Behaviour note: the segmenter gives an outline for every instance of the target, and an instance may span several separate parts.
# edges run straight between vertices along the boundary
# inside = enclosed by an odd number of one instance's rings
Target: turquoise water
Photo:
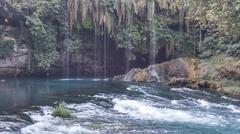
[[[96,79],[30,79],[0,81],[0,133],[21,134],[77,134],[81,133],[104,134],[192,134],[236,134],[240,133],[240,99],[229,97],[203,90],[194,90],[186,88],[175,88],[166,86],[156,83],[137,83],[115,82],[106,80]],[[64,119],[52,116],[53,108],[56,102],[64,102],[73,114],[73,118],[68,119]]]

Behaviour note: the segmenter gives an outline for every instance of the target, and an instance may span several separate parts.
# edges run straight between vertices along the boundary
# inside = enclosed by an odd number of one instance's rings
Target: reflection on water
[[[100,79],[25,79],[19,80],[13,79],[0,82],[0,133],[22,133],[26,134],[45,133],[56,134],[101,133],[144,133],[142,134],[151,133],[157,134],[161,133],[180,134],[205,133],[216,134],[214,133],[231,134],[240,133],[240,99],[229,97],[206,91],[194,90],[186,88],[173,88],[153,83],[136,83],[116,82]],[[64,101],[73,114],[74,118],[68,119],[56,118],[51,115],[54,109],[54,104],[58,101]]]

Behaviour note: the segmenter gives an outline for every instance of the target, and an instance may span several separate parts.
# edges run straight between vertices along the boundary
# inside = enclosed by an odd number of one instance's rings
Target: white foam
[[[233,105],[229,105],[227,108],[231,110],[232,110],[233,113],[240,113],[240,108]]]
[[[97,81],[109,81],[109,78],[106,78],[102,79],[90,79],[88,80]]]
[[[211,103],[207,101],[199,99],[196,101],[198,102],[200,107],[209,108],[211,107]]]
[[[38,122],[50,119],[51,118],[55,118],[51,115],[54,109],[52,107],[46,106],[44,107],[40,107],[40,111],[36,112],[26,112],[24,113],[30,116],[30,117],[33,121]]]
[[[99,133],[83,127],[76,123],[67,122],[67,121],[61,118],[55,117],[52,116],[53,108],[51,107],[41,107],[41,110],[36,112],[26,112],[35,123],[21,129],[21,133],[26,134],[66,134],[87,133]]]
[[[80,81],[85,79],[78,78],[74,79],[70,79],[66,78],[67,79],[59,79],[59,81]]]
[[[126,88],[126,89],[130,91],[136,91],[142,93],[146,96],[159,99],[167,101],[168,100],[164,98],[159,96],[150,94],[145,91],[144,90],[145,87],[138,86],[134,85],[132,85]]]
[[[185,88],[173,88],[169,89],[172,91],[181,92],[196,92],[198,90],[189,89],[191,88],[187,88],[183,87]]]
[[[115,103],[114,110],[115,110],[121,113],[127,114],[132,117],[145,120],[154,120],[172,122],[190,122],[199,124],[218,125],[219,125],[221,121],[221,117],[218,117],[214,115],[207,114],[207,113],[202,114],[193,113],[189,111],[185,111],[172,109],[166,108],[159,108],[152,106],[151,105],[147,103],[134,100],[126,100],[114,99],[113,102]]]
[[[21,129],[21,133],[24,134],[75,134],[82,133],[87,134],[85,133],[93,134],[97,133],[90,130],[82,127],[82,126],[76,124],[66,125],[57,124],[53,124],[49,122],[38,122],[34,124]]]
[[[98,98],[105,99],[112,98],[104,94],[98,94],[93,96],[94,98]]]
[[[71,104],[67,105],[67,107],[76,111],[78,112],[74,113],[78,118],[86,118],[93,117],[97,115],[101,115],[106,114],[106,112],[98,106],[92,103],[86,103],[82,104]]]
[[[221,104],[212,103],[204,100],[198,99],[197,102],[200,107],[207,108],[208,109],[212,107],[218,107],[231,110],[231,112],[236,113],[240,113],[240,108],[236,106],[233,105]]]
[[[173,100],[172,99],[171,104],[176,105],[178,104],[178,101],[177,100]]]
[[[64,79],[59,79],[59,81],[109,81],[109,78],[99,79],[101,78],[97,79],[98,78],[94,79],[90,79],[76,78],[75,79],[73,78],[74,79],[68,78]]]
[[[240,101],[240,100],[232,98],[225,96],[221,96],[221,98],[229,100],[236,102]]]

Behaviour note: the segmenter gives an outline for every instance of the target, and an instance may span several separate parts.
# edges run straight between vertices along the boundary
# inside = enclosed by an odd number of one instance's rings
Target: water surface
[[[96,79],[26,79],[18,80],[14,79],[0,82],[0,133],[31,134],[75,134],[84,133],[89,134],[142,134],[236,134],[240,133],[240,99],[229,97],[203,90],[194,90],[186,88],[175,88],[166,86],[156,83],[137,83],[115,82],[106,80]],[[51,115],[57,102],[65,102],[67,106],[73,114],[73,118],[67,119],[58,118]]]

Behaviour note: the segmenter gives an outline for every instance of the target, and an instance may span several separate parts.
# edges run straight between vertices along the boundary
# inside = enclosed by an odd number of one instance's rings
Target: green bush
[[[56,60],[58,56],[57,45],[56,37],[56,33],[53,26],[44,24],[39,18],[38,16],[27,17],[28,21],[28,25],[31,25],[30,30],[32,41],[32,46],[34,53],[34,57],[37,62],[37,66],[42,69],[48,70],[53,62]]]
[[[89,15],[87,16],[86,17],[83,21],[82,24],[83,28],[88,29],[93,29],[94,27],[92,19]]]
[[[14,51],[14,46],[16,41],[13,39],[3,39],[5,40],[1,40],[0,43],[0,58],[3,59],[8,57],[12,55]]]
[[[59,103],[58,106],[56,106],[54,111],[52,115],[56,117],[68,118],[72,117],[72,114],[64,104],[65,103]]]

